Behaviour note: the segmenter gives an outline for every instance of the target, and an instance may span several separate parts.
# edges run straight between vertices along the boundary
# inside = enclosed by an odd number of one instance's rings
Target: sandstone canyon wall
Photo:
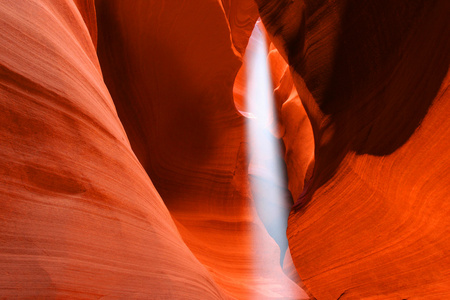
[[[188,299],[222,299],[226,297],[206,269],[194,256],[183,242],[165,205],[132,150],[102,77],[93,43],[88,29],[95,33],[95,23],[86,24],[82,16],[92,16],[93,11],[80,12],[72,1],[12,1],[0,1],[0,34],[1,38],[0,65],[1,148],[0,269],[0,294],[2,298],[81,299],[117,298]]]
[[[104,77],[135,152],[177,223],[180,232],[190,249],[211,273],[215,281],[232,296],[241,299],[261,299],[270,298],[299,299],[307,295],[283,273],[279,260],[280,250],[267,233],[262,222],[253,216],[252,198],[247,177],[247,143],[245,139],[245,119],[236,109],[233,99],[234,80],[242,62],[244,50],[257,18],[257,8],[253,1],[205,1],[189,2],[135,1],[131,4],[125,1],[96,1],[99,34],[98,53]],[[255,261],[265,261],[259,270]]]
[[[449,82],[450,42],[449,1],[308,1],[258,1],[261,17],[273,41],[290,65],[296,87],[312,124],[315,141],[315,165],[313,174],[291,213],[288,228],[288,237],[292,256],[300,276],[312,294],[319,299],[444,299],[450,297],[450,250],[448,190],[450,180],[449,119],[450,105]]]
[[[198,2],[168,3],[157,1],[29,1],[7,1],[1,3],[2,23],[2,125],[2,241],[2,297],[93,298],[210,299],[222,298],[295,299],[307,297],[300,287],[285,275],[279,262],[280,250],[253,212],[248,181],[244,119],[235,108],[233,100],[233,82],[241,63],[246,44],[257,17],[257,6],[251,1]],[[265,261],[259,268],[255,268],[255,260]],[[98,46],[101,68],[95,52]]]
[[[145,0],[0,0],[0,298],[115,299],[375,299],[450,299],[450,210],[448,192],[450,184],[450,96],[449,91],[450,37],[450,3],[446,0],[391,1],[383,0],[220,0],[173,1]],[[254,195],[249,179],[249,142],[246,132],[246,57],[248,40],[259,16],[267,41],[275,109],[271,132],[284,151],[287,179],[285,207],[294,199],[287,230],[289,249],[269,235],[267,225],[253,207]]]

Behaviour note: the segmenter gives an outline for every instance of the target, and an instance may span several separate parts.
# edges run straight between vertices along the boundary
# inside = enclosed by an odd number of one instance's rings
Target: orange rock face
[[[298,299],[307,297],[300,287],[285,274],[280,263],[280,249],[255,215],[248,181],[244,119],[235,108],[233,98],[233,83],[241,63],[246,44],[257,17],[257,10],[252,1],[204,2],[183,5],[149,1],[137,1],[132,4],[116,1],[68,1],[32,1],[28,3],[11,1],[1,4],[3,46],[1,55],[2,77],[2,166],[2,241],[1,295],[8,297],[58,297],[93,298],[100,297],[178,299],[254,298],[263,299]],[[255,267],[255,261],[266,262]]]
[[[319,299],[442,299],[450,297],[450,262],[448,253],[450,249],[448,191],[450,179],[449,132],[450,124],[447,116],[450,110],[449,80],[450,44],[449,4],[444,1],[418,1],[413,3],[406,1],[347,1],[319,2],[257,1],[260,8],[261,16],[275,44],[290,64],[296,87],[311,121],[315,140],[315,164],[313,175],[291,213],[288,229],[288,237],[293,260],[302,279],[313,295]]]
[[[238,299],[259,298],[276,298],[297,299],[306,296],[297,285],[285,275],[279,262],[279,248],[265,231],[263,224],[254,218],[247,173],[247,143],[245,139],[244,117],[237,112],[233,98],[234,80],[242,62],[243,53],[257,17],[257,7],[250,1],[232,1],[228,3],[205,1],[180,4],[155,1],[136,1],[133,6],[125,2],[97,1],[97,11],[99,30],[98,53],[105,81],[112,95],[134,151],[149,175],[177,223],[181,235],[195,255],[210,271],[214,279],[229,295]],[[266,261],[260,271],[255,266],[255,261]],[[258,254],[257,248],[263,248],[268,250]]]
[[[139,0],[0,0],[0,298],[231,299],[450,299],[450,246],[448,190],[450,185],[450,92],[450,26],[448,1],[269,0],[173,1]],[[259,16],[259,30],[268,36],[268,57],[274,102],[273,122],[267,129],[283,150],[287,181],[284,187],[248,153],[254,145],[245,132],[252,113],[246,103],[249,39]],[[268,202],[288,209],[294,199],[287,230],[288,245],[271,234],[272,210],[255,208],[254,199],[274,187],[283,191],[281,199]]]
[[[83,299],[107,297],[128,299],[133,298],[174,299],[220,299],[226,296],[207,270],[192,254],[181,238],[167,208],[133,152],[102,77],[92,40],[83,18],[94,12],[80,12],[72,1],[1,1],[0,6],[0,34],[2,43],[0,54],[1,164],[0,255],[0,296],[7,298],[76,298]]]

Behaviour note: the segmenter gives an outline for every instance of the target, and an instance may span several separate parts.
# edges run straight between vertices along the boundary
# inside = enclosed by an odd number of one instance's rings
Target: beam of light
[[[268,62],[268,52],[265,34],[260,28],[261,24],[256,24],[252,34],[245,55],[247,65],[246,84],[246,112],[241,112],[247,119],[247,137],[249,145],[249,177],[256,214],[254,218],[259,218],[270,236],[273,240],[269,243],[261,241],[261,234],[254,233],[253,241],[255,256],[255,274],[257,278],[259,272],[267,272],[268,266],[267,256],[272,261],[272,265],[279,271],[268,276],[272,280],[270,292],[281,290],[285,296],[295,294],[293,283],[282,273],[281,268],[285,253],[288,247],[286,234],[287,222],[290,206],[286,204],[286,181],[282,166],[283,163],[279,140],[272,134],[275,124],[273,90]],[[277,243],[280,251],[273,253],[273,249],[277,248]],[[282,297],[282,299],[292,299],[289,297]],[[265,255],[271,251],[270,255]]]

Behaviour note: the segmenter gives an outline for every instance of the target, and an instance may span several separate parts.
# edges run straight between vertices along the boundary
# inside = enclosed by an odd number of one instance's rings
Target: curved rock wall
[[[233,99],[234,80],[242,62],[243,53],[257,17],[257,7],[250,1],[202,1],[190,2],[134,1],[132,5],[124,1],[109,1],[96,1],[99,34],[98,53],[105,80],[114,100],[120,117],[129,136],[132,147],[170,211],[184,240],[199,260],[208,268],[216,282],[232,296],[241,299],[255,298],[259,299],[274,298],[296,299],[306,296],[300,288],[283,273],[279,260],[280,255],[278,246],[269,236],[260,220],[255,217],[248,180],[247,145],[245,138],[244,118],[236,109]],[[257,260],[266,262],[260,269],[254,267]]]
[[[96,299],[104,297],[116,298],[189,299],[222,299],[226,297],[205,268],[184,244],[166,207],[132,150],[101,75],[93,42],[83,18],[94,12],[79,11],[73,1],[13,0],[0,2],[0,119],[1,125],[0,172],[1,176],[0,191],[1,206],[0,213],[0,296],[7,298],[63,298]]]
[[[450,44],[449,1],[310,1],[269,1],[259,0],[258,4],[263,22],[283,57],[289,62],[296,87],[313,127],[315,143],[315,163],[313,175],[291,213],[288,228],[288,236],[292,256],[300,276],[313,295],[319,299],[442,299],[450,296],[449,251],[450,247],[448,194],[450,157],[448,136],[450,128],[448,113],[450,108],[449,81]]]
[[[300,287],[304,284],[316,299],[445,299],[450,297],[450,251],[448,188],[450,181],[449,122],[450,2],[443,0],[396,1],[378,0],[296,0],[148,1],[76,0],[6,0],[0,2],[0,180],[0,296],[7,298],[63,298],[242,299],[290,299],[309,298]],[[280,249],[255,213],[249,183],[245,118],[238,110],[245,111],[245,69],[240,70],[248,41],[259,13],[271,40],[269,56],[278,122],[271,133],[284,142],[289,189],[295,201],[288,225],[289,250],[280,266]]]

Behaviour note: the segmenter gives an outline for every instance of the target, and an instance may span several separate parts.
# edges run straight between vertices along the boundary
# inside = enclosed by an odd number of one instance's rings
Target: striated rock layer
[[[258,0],[259,11],[270,36],[282,55],[289,63],[294,82],[311,123],[314,135],[315,161],[313,174],[291,213],[288,228],[288,236],[293,261],[302,280],[313,295],[319,299],[442,299],[450,297],[450,250],[448,190],[450,179],[450,119],[449,69],[450,57],[450,23],[448,19],[450,5],[448,1],[306,1],[272,1]],[[295,143],[296,136],[287,137],[287,143]]]
[[[0,204],[0,296],[7,298],[66,298],[95,299],[106,297],[127,299],[134,298],[157,299],[222,299],[227,297],[213,280],[210,274],[185,245],[164,203],[131,148],[101,74],[94,46],[96,31],[92,2],[72,1],[12,0],[0,2],[0,119],[1,125],[0,142]]]
[[[287,249],[276,244],[255,212],[249,187],[244,118],[236,109],[233,99],[233,83],[258,14],[254,1],[204,1],[175,3],[156,1],[58,1],[44,0],[14,1],[0,2],[1,29],[0,76],[1,140],[1,210],[0,293],[2,297],[78,298],[211,299],[294,299],[307,298],[288,264],[289,277],[284,273],[279,257]]]
[[[99,33],[98,38],[98,53],[105,81],[112,95],[134,151],[155,185],[172,215],[184,240],[195,255],[210,271],[214,279],[229,295],[238,299],[292,299],[307,298],[306,294],[284,274],[280,262],[280,249],[255,215],[248,180],[247,143],[245,139],[244,117],[237,111],[233,99],[234,80],[242,62],[243,53],[257,18],[257,9],[253,1],[132,1],[96,1]],[[266,262],[258,267],[257,261]]]
[[[450,211],[448,192],[450,184],[450,93],[450,21],[450,2],[443,0],[394,1],[376,0],[277,0],[165,1],[149,0],[0,0],[0,202],[0,296],[7,298],[38,298],[263,299],[294,299],[309,298],[300,287],[304,284],[316,299],[450,299]],[[270,127],[274,138],[283,140],[289,189],[296,202],[288,226],[289,250],[274,241],[253,207],[249,178],[245,117],[250,115],[245,104],[246,72],[243,62],[249,37],[259,15],[266,26],[276,114]],[[268,177],[260,167],[251,179],[264,187],[279,183],[259,180]],[[270,210],[263,213],[271,221]]]

